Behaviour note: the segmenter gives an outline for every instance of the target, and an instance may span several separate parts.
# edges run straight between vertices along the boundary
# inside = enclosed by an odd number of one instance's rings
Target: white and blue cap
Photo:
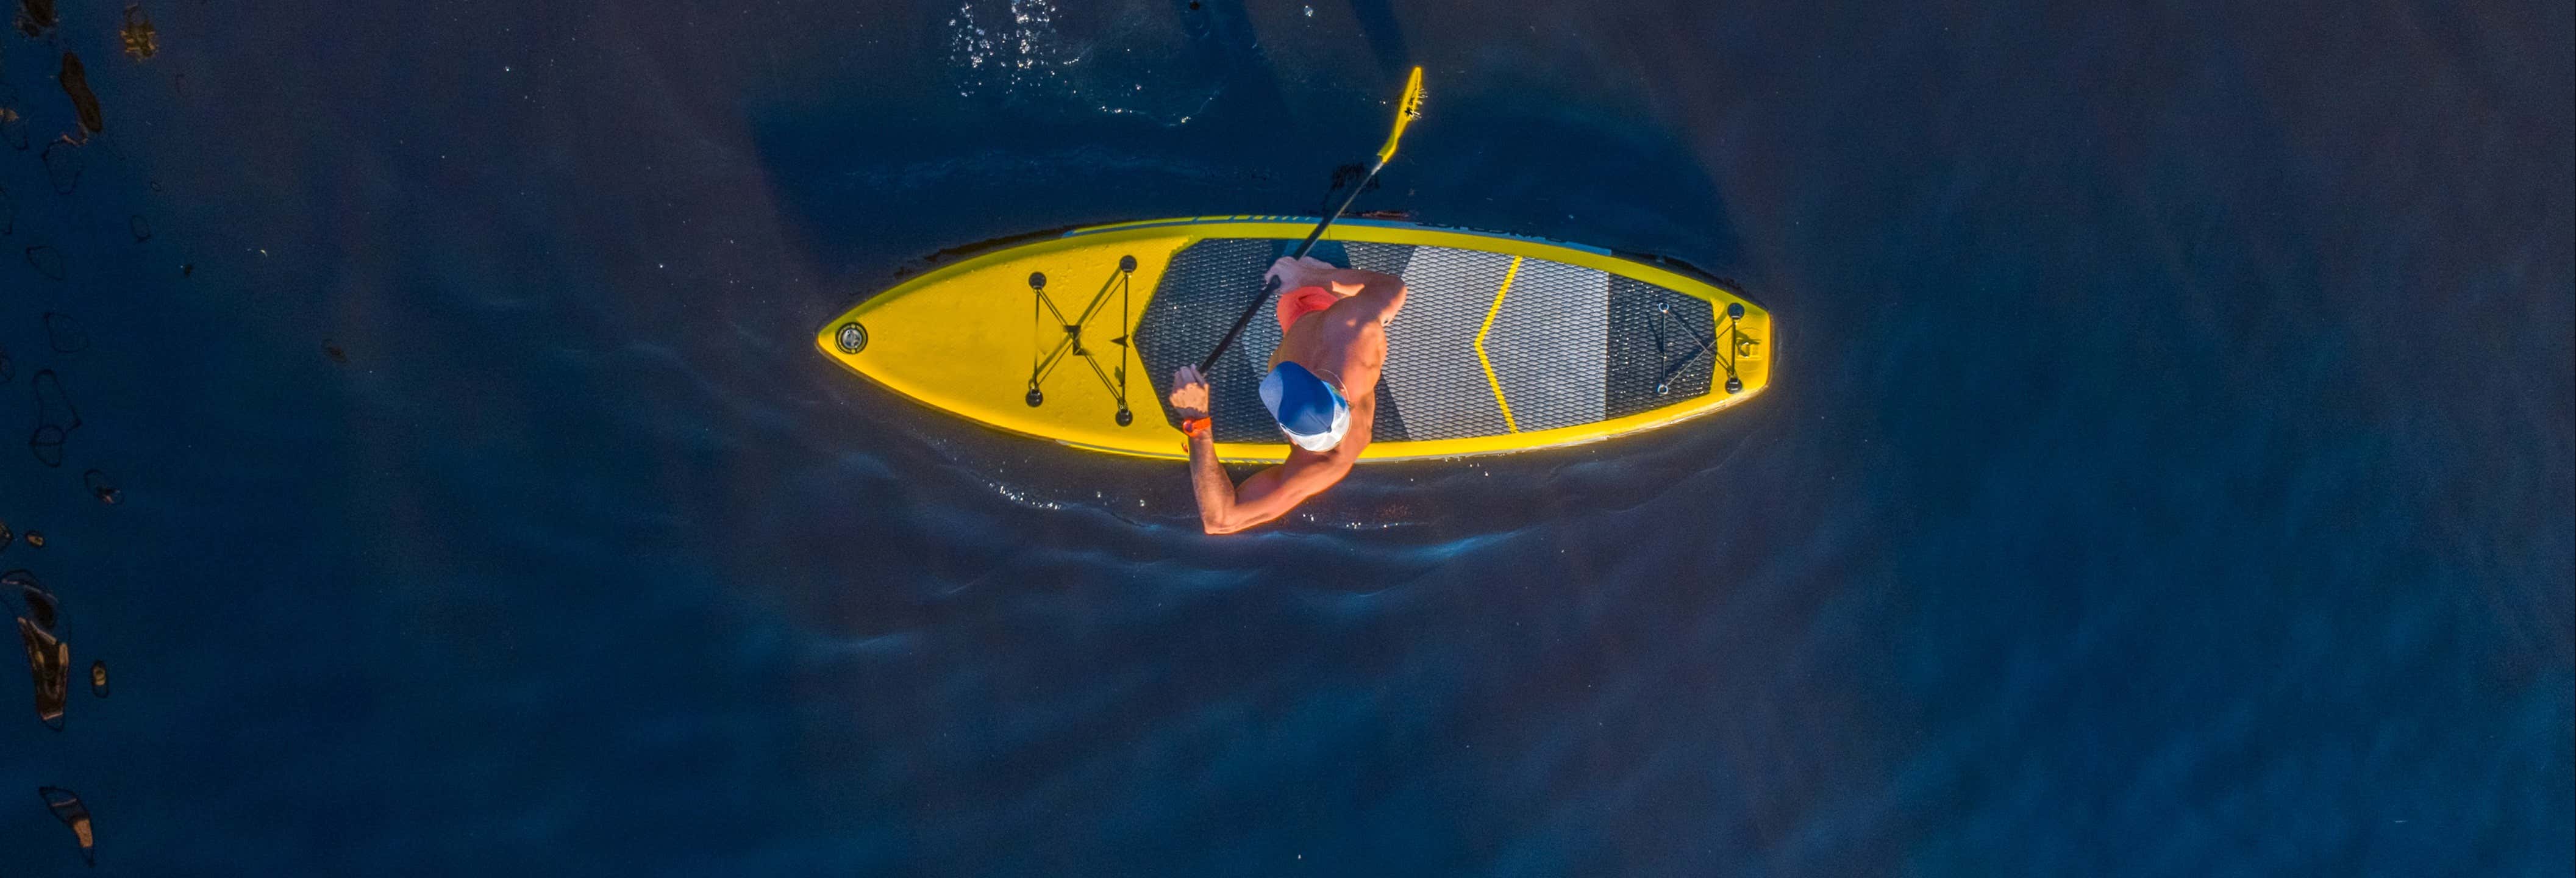
[[[1261,399],[1290,441],[1302,449],[1318,452],[1328,451],[1339,444],[1349,428],[1350,407],[1339,391],[1296,362],[1280,362],[1263,380],[1259,389]]]

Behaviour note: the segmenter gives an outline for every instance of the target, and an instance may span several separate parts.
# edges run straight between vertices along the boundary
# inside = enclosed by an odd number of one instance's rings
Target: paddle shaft
[[[1221,355],[1227,350],[1247,324],[1279,290],[1281,282],[1275,275],[1266,280],[1261,295],[1255,298],[1235,321],[1211,352],[1198,365],[1198,371],[1203,376],[1207,375]],[[1383,161],[1373,162],[1368,173],[1354,186],[1341,204],[1330,214],[1326,215],[1295,249],[1289,254],[1290,258],[1301,258],[1306,256],[1331,224],[1354,203],[1357,196],[1374,178],[1384,165]]]

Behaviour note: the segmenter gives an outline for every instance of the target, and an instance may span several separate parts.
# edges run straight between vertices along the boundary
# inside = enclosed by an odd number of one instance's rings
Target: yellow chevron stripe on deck
[[[1491,363],[1484,350],[1484,340],[1490,331],[1505,297],[1512,285],[1524,257],[1514,256],[1506,271],[1506,275],[1473,342],[1473,347],[1510,432],[1515,433],[1520,432]]]

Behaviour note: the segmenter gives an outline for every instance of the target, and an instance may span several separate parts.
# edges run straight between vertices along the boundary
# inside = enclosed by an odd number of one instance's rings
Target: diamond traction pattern
[[[1389,354],[1385,371],[1388,390],[1404,411],[1408,435],[1415,440],[1462,438],[1503,434],[1508,430],[1472,345],[1510,263],[1510,257],[1493,253],[1426,246],[1415,247],[1403,275],[1409,290],[1405,306],[1387,330]]]
[[[1681,329],[1670,333],[1671,354],[1657,353],[1653,305],[1659,299],[1672,302],[1694,329],[1707,332],[1712,311],[1705,301],[1633,280],[1541,260],[1525,260],[1486,344],[1523,431],[1594,422],[1669,405],[1709,392],[1714,360],[1703,353],[1673,377],[1670,394],[1653,393],[1667,356],[1676,359],[1697,344]],[[1377,441],[1397,441],[1491,435],[1507,432],[1471,345],[1510,258],[1475,251],[1353,242],[1346,245],[1350,266],[1404,276],[1414,291],[1391,329],[1388,374],[1380,379]],[[1257,239],[1208,239],[1177,253],[1138,325],[1136,347],[1160,400],[1169,396],[1171,372],[1210,350],[1249,298],[1259,294],[1261,275],[1286,242]],[[1230,442],[1278,442],[1278,432],[1258,399],[1257,382],[1279,332],[1264,306],[1210,376],[1217,394],[1211,406],[1218,439]],[[1608,279],[1608,309],[1584,308],[1583,301],[1601,276]],[[1519,366],[1521,355],[1544,347],[1558,372]],[[1606,352],[1598,361],[1580,355],[1595,343]],[[1441,356],[1428,345],[1445,343],[1454,356]],[[1576,365],[1588,362],[1598,362],[1600,371]],[[1522,307],[1538,312],[1524,322]]]
[[[1602,421],[1605,407],[1605,361],[1601,353],[1607,345],[1607,272],[1536,259],[1523,260],[1484,340],[1483,349],[1508,402],[1514,423],[1522,433]]]
[[[1348,267],[1372,271],[1401,277],[1410,261],[1414,246],[1361,242],[1343,242]],[[1375,387],[1376,407],[1371,441],[1409,441],[1413,439],[1403,415],[1403,405],[1391,390],[1385,373],[1383,369]]]
[[[1651,410],[1707,394],[1715,367],[1714,351],[1697,353],[1672,377],[1668,393],[1656,394],[1655,389],[1665,370],[1698,347],[1700,336],[1713,331],[1714,310],[1710,302],[1623,277],[1610,278],[1609,337],[1605,418],[1616,418]],[[1663,350],[1658,350],[1655,303],[1670,302],[1673,310],[1664,333]]]
[[[1172,373],[1184,365],[1194,364],[1212,349],[1248,301],[1260,294],[1263,276],[1276,248],[1268,239],[1208,239],[1193,244],[1174,255],[1134,333],[1137,353],[1155,387],[1157,405],[1168,417]],[[1256,314],[1234,346],[1211,370],[1211,415],[1217,440],[1229,442],[1272,442],[1283,441],[1258,395],[1258,374],[1243,351],[1257,348],[1264,363],[1278,336],[1277,322]],[[1269,344],[1261,344],[1255,335],[1266,324]]]

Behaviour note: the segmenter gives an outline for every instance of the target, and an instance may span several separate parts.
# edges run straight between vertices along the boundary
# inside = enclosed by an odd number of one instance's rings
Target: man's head
[[[1308,451],[1324,452],[1336,447],[1348,431],[1350,420],[1350,407],[1338,390],[1296,362],[1280,362],[1263,380],[1258,390],[1263,402],[1292,443]]]

